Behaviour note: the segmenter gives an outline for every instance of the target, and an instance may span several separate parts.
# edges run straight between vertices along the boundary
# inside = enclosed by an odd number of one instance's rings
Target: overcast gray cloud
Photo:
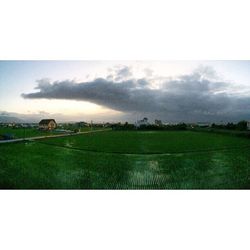
[[[111,116],[104,113],[102,113],[98,114],[98,118],[95,114],[75,114],[71,115],[59,113],[49,113],[45,111],[29,112],[25,114],[21,113],[2,111],[0,111],[0,123],[2,122],[6,123],[7,122],[16,122],[20,123],[33,122],[37,123],[42,119],[46,119],[50,118],[52,119],[56,119],[57,122],[73,122],[82,121],[91,122],[91,120],[95,122],[101,122],[106,121],[117,122],[121,121],[124,122],[132,118],[125,114],[119,114],[115,117],[111,117]]]
[[[51,82],[47,79],[39,80],[36,88],[38,92],[22,94],[23,98],[36,99],[40,98],[53,99],[62,99],[84,101],[89,101],[109,108],[115,110],[122,111],[126,116],[130,114],[134,116],[136,114],[143,116],[146,115],[153,119],[157,118],[172,121],[216,121],[225,120],[230,121],[250,118],[250,99],[248,96],[234,95],[228,91],[231,85],[230,83],[218,80],[216,72],[209,68],[204,68],[196,70],[191,74],[167,79],[162,78],[162,82],[158,87],[152,84],[154,79],[151,78],[133,79],[130,67],[124,67],[116,71],[116,73],[105,78],[100,78],[87,82],[61,81]]]
[[[59,115],[59,118],[61,114],[55,114],[51,114],[45,111],[44,111],[41,110],[34,113],[33,112],[29,112],[25,114],[22,114],[14,112],[0,111],[0,122],[38,122],[43,118],[51,117],[52,119],[55,115],[58,117]]]

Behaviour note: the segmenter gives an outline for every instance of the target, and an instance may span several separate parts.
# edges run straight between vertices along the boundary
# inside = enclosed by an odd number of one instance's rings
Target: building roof
[[[39,123],[39,125],[47,125],[52,121],[56,123],[54,119],[42,119]]]

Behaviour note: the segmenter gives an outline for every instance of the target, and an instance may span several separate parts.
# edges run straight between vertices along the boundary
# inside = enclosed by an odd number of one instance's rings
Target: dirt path
[[[75,133],[60,134],[56,135],[44,136],[39,136],[33,137],[21,138],[9,140],[0,140],[0,144],[8,143],[12,143],[24,141],[38,140],[40,139],[61,137],[74,136],[84,134],[100,132],[106,131],[110,131],[110,129],[103,129],[101,130],[97,130],[87,131]]]

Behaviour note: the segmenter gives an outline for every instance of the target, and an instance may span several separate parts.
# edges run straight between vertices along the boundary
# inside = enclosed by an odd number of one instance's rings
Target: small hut
[[[40,121],[39,124],[39,129],[44,130],[52,130],[56,128],[57,126],[56,121],[53,119],[44,119]]]

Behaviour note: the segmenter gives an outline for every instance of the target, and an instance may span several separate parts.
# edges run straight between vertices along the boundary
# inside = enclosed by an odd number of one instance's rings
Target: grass
[[[0,127],[0,136],[6,134],[10,134],[14,136],[14,138],[24,138],[40,136],[48,136],[56,134],[60,134],[60,132],[53,131],[39,130],[36,128],[12,128]],[[92,130],[90,127],[85,127],[80,129],[80,132],[83,132]],[[93,130],[94,130],[101,129],[99,128],[95,128],[94,126]]]
[[[69,138],[55,138],[48,140],[43,140],[42,142],[55,145],[83,149],[90,151],[136,154],[173,153],[200,151],[205,151],[222,149],[247,147],[250,146],[250,140],[221,134],[204,133],[185,131],[118,131],[109,131],[111,132],[89,134],[76,136]]]
[[[8,134],[12,134],[14,137],[15,138],[23,138],[39,136],[48,136],[54,134],[56,134],[52,131],[42,131],[35,128],[10,128],[0,127],[0,135]]]
[[[0,188],[17,189],[243,189],[250,188],[249,174],[250,168],[250,140],[231,136],[187,131],[151,132],[125,132],[111,131],[60,138],[46,139],[41,141],[0,145]]]

